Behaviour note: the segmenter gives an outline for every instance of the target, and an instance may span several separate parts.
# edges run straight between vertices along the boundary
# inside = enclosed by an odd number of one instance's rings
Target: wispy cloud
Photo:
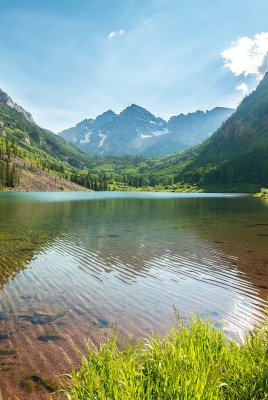
[[[249,91],[249,89],[246,83],[243,83],[237,86],[236,87],[237,90],[241,90],[244,95],[246,95]]]
[[[131,29],[127,29],[127,30],[122,29],[117,31],[113,31],[108,34],[109,39],[111,39],[119,37],[124,35],[128,33],[129,34],[134,33],[134,34],[136,33],[146,26],[150,25],[152,22],[153,21],[152,18],[146,18],[143,22]]]
[[[151,23],[152,22],[152,18],[146,18],[143,23],[143,25],[147,25]]]
[[[125,34],[125,30],[122,29],[118,31],[113,31],[109,33],[108,37],[111,39],[122,36]]]
[[[230,47],[222,52],[221,55],[225,60],[224,67],[227,68],[237,76],[244,75],[244,76],[253,75],[259,80],[263,77],[265,73],[268,69],[268,32],[262,32],[264,33],[254,34],[256,35],[252,38],[245,36],[240,38],[235,42],[232,43],[231,47]],[[247,89],[242,84],[239,89],[243,90]]]

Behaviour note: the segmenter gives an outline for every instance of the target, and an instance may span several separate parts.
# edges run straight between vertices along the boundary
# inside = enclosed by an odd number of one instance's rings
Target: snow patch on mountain
[[[85,133],[84,139],[80,139],[80,144],[90,143],[90,137],[92,134],[92,130],[88,131],[90,132]]]
[[[183,150],[200,142],[205,139],[218,129],[224,121],[231,115],[234,110],[230,109],[217,107],[210,111],[197,111],[186,115],[180,114],[176,116],[172,116],[168,122],[154,115],[145,109],[134,104],[123,110],[119,115],[110,110],[107,111],[93,119],[86,119],[75,126],[60,133],[63,138],[70,141],[82,150],[90,154],[101,155],[137,155],[142,154],[149,157],[164,155]]]
[[[153,136],[159,136],[169,133],[169,129],[167,128],[162,129],[164,130],[157,131],[153,131]]]
[[[107,137],[109,133],[109,132],[105,135],[106,134],[102,134],[101,132],[99,132],[99,136],[101,139],[99,143],[98,147],[102,147],[104,143],[104,142]]]
[[[141,137],[142,139],[147,138],[152,138],[152,135],[145,135],[141,134]]]

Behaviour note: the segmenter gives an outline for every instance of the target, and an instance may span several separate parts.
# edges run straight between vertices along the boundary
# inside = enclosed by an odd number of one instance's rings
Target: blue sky
[[[268,64],[268,26],[267,22],[268,0],[201,0],[12,0],[0,0],[0,88],[31,113],[39,125],[56,132],[74,125],[84,119],[94,117],[109,109],[119,112],[133,103],[143,106],[157,116],[167,119],[172,115],[210,109],[216,106],[236,107],[246,93],[256,86]]]

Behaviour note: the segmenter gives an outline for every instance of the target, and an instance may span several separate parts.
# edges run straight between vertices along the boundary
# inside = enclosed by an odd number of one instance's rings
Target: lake
[[[228,336],[237,338],[262,319],[268,291],[268,202],[246,196],[206,194],[140,193],[99,192],[93,193],[0,193],[0,387],[4,398],[37,399],[49,399],[46,390],[26,392],[24,387],[35,386],[36,373],[51,377],[68,370],[66,355],[74,359],[70,337],[79,349],[84,349],[84,338],[89,338],[96,343],[117,324],[119,335],[132,334],[136,337],[144,336],[155,330],[162,334],[174,321],[174,306],[182,319],[187,319],[187,315],[198,312],[202,318],[208,317],[218,326],[223,326]],[[26,378],[28,386],[23,384]]]

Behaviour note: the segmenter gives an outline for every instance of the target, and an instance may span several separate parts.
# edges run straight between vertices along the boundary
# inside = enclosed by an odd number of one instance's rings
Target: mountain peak
[[[110,118],[116,117],[118,115],[115,112],[110,109],[110,110],[104,112],[98,116],[97,115],[96,120],[101,117]]]
[[[215,114],[211,111],[206,112],[200,111],[186,115],[175,116],[171,118],[169,122],[157,117],[142,107],[133,103],[122,111],[119,115],[110,110],[96,117],[95,120],[76,128],[71,128],[59,134],[64,138],[70,141],[82,150],[91,154],[114,155],[122,155],[129,154],[134,155],[141,154],[149,156],[163,155],[189,147],[205,139],[215,131],[230,114],[230,112],[226,112],[224,108],[220,109]]]
[[[13,109],[22,114],[23,114],[26,119],[31,122],[34,123],[34,121],[31,114],[24,109],[12,100],[5,92],[0,89],[0,106],[4,107],[5,108]]]
[[[109,110],[96,117],[95,122],[94,120],[95,128],[102,129],[105,124],[108,124],[114,121],[118,116],[118,115],[111,110]]]
[[[141,113],[152,114],[144,108],[137,105],[133,103],[132,105],[125,108],[120,114],[127,113],[125,112],[130,113],[128,112],[135,113]]]
[[[126,108],[140,109],[145,109],[139,106],[134,103],[132,103],[131,106],[130,106]]]

